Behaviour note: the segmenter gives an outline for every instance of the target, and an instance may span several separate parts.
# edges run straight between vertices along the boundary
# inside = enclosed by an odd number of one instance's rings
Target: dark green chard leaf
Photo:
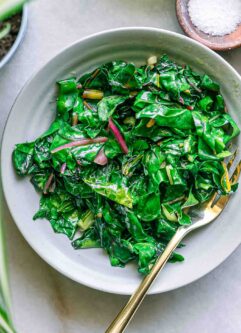
[[[54,193],[43,196],[40,201],[40,207],[39,211],[35,214],[34,219],[43,218],[47,218],[50,222],[52,226],[54,231],[58,233],[62,233],[66,235],[71,239],[74,237],[79,219],[80,219],[79,213],[72,197],[67,193],[61,190],[59,190]]]
[[[176,231],[179,225],[166,220],[163,216],[162,218],[158,219],[157,224],[157,233],[159,236],[160,237],[169,240],[172,238]]]
[[[120,146],[116,140],[112,138],[109,138],[109,139],[106,143],[104,147],[104,150],[107,157],[111,159],[115,158],[117,155],[122,154],[122,152]]]
[[[31,181],[37,191],[43,191],[46,183],[47,183],[48,180],[50,175],[50,172],[42,171],[38,172],[40,173],[34,173],[31,178]]]
[[[148,239],[151,238],[144,230],[142,225],[137,217],[134,212],[131,211],[126,209],[127,208],[120,207],[119,209],[122,215],[123,221],[125,223],[126,227],[131,235],[135,241],[140,242]]]
[[[197,199],[195,197],[192,192],[192,190],[191,188],[187,199],[182,206],[182,209],[185,208],[191,207],[197,205],[199,203]]]
[[[225,159],[233,155],[229,149],[230,143],[240,132],[237,124],[226,111],[225,103],[218,84],[209,76],[196,73],[188,66],[179,66],[165,55],[154,65],[139,66],[119,60],[102,65],[78,79],[70,78],[58,82],[57,115],[49,129],[33,142],[16,145],[13,154],[13,164],[18,175],[30,175],[32,184],[42,194],[39,210],[33,218],[47,218],[55,232],[64,234],[72,240],[72,245],[75,249],[94,248],[101,248],[108,254],[111,265],[123,267],[132,260],[137,262],[139,273],[148,274],[169,241],[181,225],[189,225],[191,221],[188,211],[209,199],[215,191],[225,195],[237,190],[238,184],[230,184]],[[185,260],[181,255],[174,253],[170,259],[171,263]]]
[[[151,105],[158,102],[160,100],[157,94],[155,94],[149,91],[142,91],[136,96],[132,109],[137,112],[141,110],[145,107],[149,105]]]
[[[64,116],[66,112],[70,111],[74,106],[78,95],[78,91],[77,87],[76,80],[75,78],[70,78],[68,79],[59,81],[58,83],[59,89],[59,95],[57,99],[57,109],[60,115]]]
[[[78,221],[78,225],[81,231],[84,231],[89,229],[93,224],[95,219],[94,214],[90,211],[92,210],[87,210],[81,217]]]
[[[133,174],[136,170],[140,164],[143,156],[143,154],[140,154],[135,156],[135,155],[128,159],[123,161],[122,168],[122,174],[129,177],[133,175]]]
[[[151,193],[147,194],[144,196],[140,197],[137,207],[137,214],[140,219],[144,221],[152,221],[160,216],[161,209],[160,198],[160,194],[161,193],[157,192],[155,193]]]
[[[91,187],[91,189],[105,197],[127,207],[132,208],[132,199],[130,194],[128,190],[128,188],[126,188],[124,184],[118,184],[106,181],[101,179],[91,178],[84,178],[83,180],[87,185]]]
[[[136,140],[133,144],[133,152],[143,152],[143,151],[148,149],[149,148],[149,144],[145,141],[147,140],[138,139],[140,140]]]
[[[62,119],[57,117],[52,123],[47,131],[44,132],[39,139],[43,139],[44,138],[52,135],[59,130],[64,126],[66,126],[66,124]]]
[[[49,163],[51,158],[50,147],[52,143],[52,137],[46,136],[45,137],[35,141],[34,150],[34,161],[38,166],[41,170],[42,169],[50,167],[50,165]]]
[[[199,99],[198,106],[199,108],[204,111],[209,111],[211,108],[213,104],[213,101],[211,97],[209,96],[205,96],[205,97],[200,100]]]
[[[111,207],[109,203],[107,202],[106,202],[102,212],[103,213],[103,217],[105,221],[108,225],[111,230],[112,234],[119,238],[121,234],[124,230],[125,229],[124,225],[120,219],[119,215],[117,211],[118,207]]]
[[[185,77],[174,71],[168,71],[170,72],[162,73],[160,76],[160,80],[162,87],[172,94],[174,97],[178,98],[179,95],[180,97],[180,93],[184,91],[189,90],[190,86]]]
[[[151,127],[147,127],[149,120],[148,118],[143,118],[145,119],[141,119],[141,120],[133,130],[133,134],[138,137],[141,137],[148,138],[153,141],[156,142],[164,138],[165,137],[170,137],[174,135],[172,131],[166,128],[162,128],[156,125],[154,125]]]
[[[104,97],[98,104],[98,114],[101,121],[106,122],[113,114],[118,106],[124,102],[125,102],[126,98],[127,97],[118,96],[112,96]]]
[[[224,142],[227,144],[228,143],[234,138],[240,134],[240,130],[235,122],[228,113],[222,116],[226,121],[227,123],[224,125],[228,125],[227,124],[231,127],[231,134],[227,133],[225,136]]]
[[[76,114],[80,123],[82,124],[82,131],[86,132],[87,135],[92,138],[96,137],[98,135],[102,128],[98,115],[97,110],[97,103],[93,101],[91,102],[89,101],[84,104],[82,98],[78,97],[73,108],[73,114]]]
[[[180,129],[192,129],[193,127],[193,123],[192,114],[189,110],[181,109],[172,109],[167,107],[163,105],[154,104],[145,108],[136,114],[137,119],[145,118],[149,118],[154,119],[159,126],[163,126]]]
[[[33,163],[34,143],[33,142],[29,143],[17,144],[15,149],[13,153],[13,161],[16,172],[20,175],[24,175],[28,174],[28,172]]]
[[[111,85],[113,92],[125,94],[127,94],[129,89],[133,90],[134,89],[139,89],[141,88],[144,81],[142,77],[142,74],[144,78],[145,77],[145,73],[139,73],[134,64],[120,61],[117,61],[112,63],[112,67],[108,73],[109,83]]]
[[[133,248],[134,248],[134,252],[138,255],[139,258],[138,263],[138,268],[139,272],[145,274],[149,273],[150,270],[153,263],[151,262],[154,258],[156,255],[156,248],[155,244],[149,243],[136,243]]]
[[[73,245],[74,249],[79,249],[96,248],[100,248],[100,241],[97,233],[95,229],[93,228],[91,228],[89,229],[83,233],[83,235],[72,242],[72,247]]]
[[[218,83],[212,80],[209,76],[205,74],[202,79],[201,85],[201,89],[202,88],[212,91],[218,92],[220,88]]]

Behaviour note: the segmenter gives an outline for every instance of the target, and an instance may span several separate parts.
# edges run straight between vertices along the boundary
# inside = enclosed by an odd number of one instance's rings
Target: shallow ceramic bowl
[[[23,40],[26,31],[27,25],[28,11],[28,7],[25,5],[22,12],[22,16],[20,28],[17,36],[13,44],[6,55],[4,56],[0,62],[0,69],[10,60],[20,45]]]
[[[142,277],[137,273],[135,264],[128,265],[125,269],[111,267],[108,257],[101,249],[79,250],[74,250],[66,236],[54,234],[48,221],[39,220],[33,223],[32,217],[39,207],[39,196],[27,178],[20,178],[16,176],[13,168],[11,156],[15,144],[26,141],[32,141],[48,128],[55,115],[55,103],[56,89],[55,82],[74,73],[80,75],[106,62],[118,59],[122,59],[140,64],[144,63],[149,56],[167,53],[177,62],[191,65],[197,71],[207,73],[220,83],[229,111],[241,127],[241,81],[239,76],[231,66],[215,53],[197,42],[178,34],[167,31],[150,28],[126,28],[103,32],[77,42],[64,50],[44,66],[25,86],[18,97],[11,111],[5,130],[2,146],[1,160],[3,188],[10,211],[19,229],[27,241],[42,258],[63,274],[78,282],[103,291],[121,294],[131,294],[140,282]],[[234,195],[225,211],[216,222],[191,235],[185,242],[186,246],[178,251],[186,257],[184,263],[168,264],[154,284],[149,293],[158,293],[174,289],[187,284],[201,277],[216,267],[230,255],[241,242],[241,226],[239,213],[241,190]]]

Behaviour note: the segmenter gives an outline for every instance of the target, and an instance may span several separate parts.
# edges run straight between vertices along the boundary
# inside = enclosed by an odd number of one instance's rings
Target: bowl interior
[[[131,294],[141,280],[134,265],[129,265],[124,269],[111,267],[107,256],[100,250],[74,250],[66,236],[54,234],[48,222],[43,220],[33,222],[32,217],[38,208],[39,204],[39,196],[26,178],[22,179],[16,176],[12,164],[11,155],[15,144],[33,140],[47,129],[55,114],[56,81],[74,74],[79,76],[101,64],[112,60],[121,59],[141,64],[151,55],[161,56],[165,52],[178,62],[188,64],[198,71],[207,73],[220,83],[229,111],[241,127],[240,99],[241,93],[241,81],[236,72],[218,55],[197,43],[183,36],[165,31],[149,28],[127,28],[101,33],[76,43],[63,51],[40,70],[27,84],[20,94],[12,110],[7,123],[3,139],[1,160],[3,186],[6,199],[12,215],[24,237],[39,255],[51,265],[64,274],[76,281],[101,290],[122,294]],[[182,263],[168,264],[151,289],[150,293],[157,293],[173,289],[191,282],[204,275],[223,261],[238,245],[241,241],[241,225],[238,215],[234,213],[240,200],[240,191],[233,198],[225,211],[217,222],[191,235],[185,242],[186,246],[178,251],[184,255],[186,260]]]

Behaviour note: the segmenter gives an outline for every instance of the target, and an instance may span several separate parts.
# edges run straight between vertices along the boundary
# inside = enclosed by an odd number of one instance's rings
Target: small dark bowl
[[[190,37],[196,40],[210,48],[217,51],[225,51],[240,47],[241,45],[241,23],[236,30],[229,34],[222,36],[213,36],[205,33],[199,30],[193,24],[190,18],[188,10],[188,0],[176,0],[176,14],[180,25],[185,33]]]
[[[0,61],[0,69],[9,61],[21,43],[24,37],[26,30],[27,24],[28,10],[27,6],[24,6],[22,13],[21,23],[19,31],[17,36],[13,44],[7,53]]]

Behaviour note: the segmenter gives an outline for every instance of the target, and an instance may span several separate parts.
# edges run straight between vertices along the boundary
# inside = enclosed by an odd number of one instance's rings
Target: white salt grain
[[[200,30],[208,34],[216,36],[220,36],[228,34],[234,31],[241,22],[241,0],[189,0],[188,7],[190,17],[193,24]]]

